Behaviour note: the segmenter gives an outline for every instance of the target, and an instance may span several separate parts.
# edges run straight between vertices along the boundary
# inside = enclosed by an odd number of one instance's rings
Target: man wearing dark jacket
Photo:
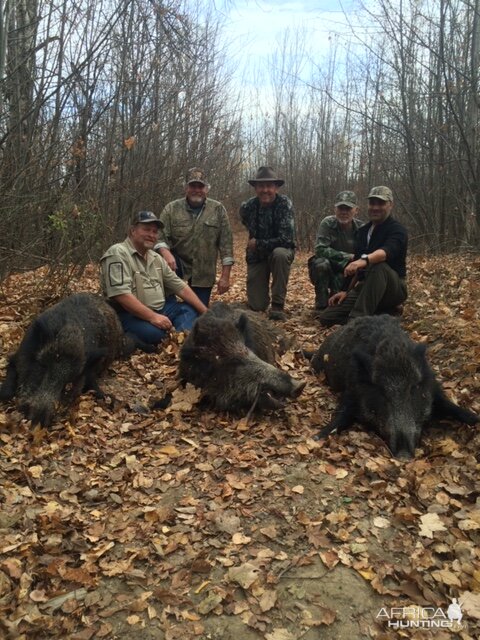
[[[256,196],[243,203],[240,208],[240,218],[250,234],[246,249],[247,275],[247,298],[249,307],[256,311],[266,311],[270,301],[270,276],[272,276],[271,291],[271,309],[268,317],[275,320],[285,320],[284,306],[291,264],[294,258],[295,238],[293,205],[288,197],[277,192],[284,183],[270,167],[260,167],[255,178],[249,180],[249,184],[255,188]]]
[[[366,316],[389,311],[404,302],[407,298],[406,275],[406,261],[408,238],[407,229],[391,216],[393,205],[393,193],[387,186],[379,186],[371,189],[368,198],[368,213],[370,221],[356,232],[354,260],[345,267],[344,274],[347,279],[345,290],[335,294],[328,300],[328,306],[319,316],[321,323],[326,326],[341,324],[360,316]]]

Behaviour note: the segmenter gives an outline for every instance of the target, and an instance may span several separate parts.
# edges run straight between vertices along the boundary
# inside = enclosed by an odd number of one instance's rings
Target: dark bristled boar
[[[28,420],[48,427],[53,420],[58,403],[69,404],[83,391],[91,389],[101,396],[97,378],[115,358],[131,353],[135,347],[134,341],[125,335],[115,312],[103,298],[89,293],[79,293],[68,297],[39,315],[29,327],[17,351],[10,357],[6,377],[0,389],[0,400],[8,400],[16,396],[19,408]]]
[[[375,430],[386,443],[395,457],[412,458],[421,436],[423,426],[430,417],[451,418],[472,425],[479,420],[478,416],[448,400],[427,361],[425,346],[412,341],[400,326],[398,320],[386,315],[357,318],[328,336],[312,359],[312,366],[316,372],[324,371],[329,385],[333,390],[343,392],[335,414],[329,425],[320,431],[319,438],[348,429],[355,421]]]
[[[242,310],[220,302],[214,304],[207,312],[198,318],[181,350],[179,374],[180,378],[202,389],[206,398],[219,410],[239,411],[251,408],[255,403],[258,410],[274,409],[283,406],[285,398],[292,398],[298,396],[306,384],[296,379],[274,366],[274,351],[267,321],[254,312]]]

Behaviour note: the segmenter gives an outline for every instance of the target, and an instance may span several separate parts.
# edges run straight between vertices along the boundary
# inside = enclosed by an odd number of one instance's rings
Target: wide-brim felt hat
[[[248,181],[251,186],[254,186],[259,183],[264,182],[272,182],[278,186],[282,186],[285,182],[284,180],[278,177],[272,167],[263,166],[258,169],[256,176]]]

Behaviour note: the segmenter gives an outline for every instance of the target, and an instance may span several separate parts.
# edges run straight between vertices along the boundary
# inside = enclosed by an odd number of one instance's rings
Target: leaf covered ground
[[[33,427],[8,403],[0,414],[0,637],[25,639],[56,638],[80,640],[95,638],[254,640],[299,640],[355,638],[478,638],[480,634],[480,528],[479,469],[480,429],[446,423],[428,429],[414,460],[406,463],[391,459],[380,439],[359,429],[320,443],[311,439],[332,413],[337,400],[301,355],[300,348],[317,348],[326,333],[312,316],[313,290],[307,279],[305,254],[296,255],[288,295],[288,320],[282,325],[292,343],[277,364],[308,384],[301,396],[280,412],[248,418],[198,408],[195,388],[177,389],[176,372],[182,334],[170,338],[158,354],[135,354],[130,360],[116,362],[102,382],[107,401],[85,395],[48,430]],[[453,256],[409,258],[409,299],[401,323],[415,340],[429,343],[429,357],[450,398],[480,413],[480,258]],[[69,291],[98,290],[97,272],[93,266],[81,275],[38,271],[12,276],[0,286],[1,377],[8,353],[15,348],[34,315]],[[416,627],[394,631],[379,612],[408,606],[408,620],[419,621],[432,608],[445,610],[455,597],[462,603],[462,626],[431,631]],[[233,286],[226,300],[244,301],[245,271],[239,248]],[[167,410],[150,410],[151,403],[173,389],[173,402]]]

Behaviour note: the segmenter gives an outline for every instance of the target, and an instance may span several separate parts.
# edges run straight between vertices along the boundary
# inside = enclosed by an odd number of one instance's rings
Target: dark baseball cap
[[[144,223],[142,224],[149,223],[155,223],[158,227],[162,226],[160,220],[156,217],[154,213],[150,211],[142,211],[135,213],[133,217],[131,222],[132,226],[137,224]]]

